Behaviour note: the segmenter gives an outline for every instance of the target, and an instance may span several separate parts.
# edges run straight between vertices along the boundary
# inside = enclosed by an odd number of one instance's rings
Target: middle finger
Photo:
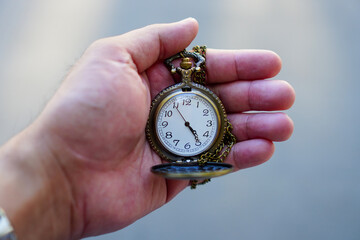
[[[228,113],[234,113],[248,111],[270,111],[285,110],[291,107],[295,99],[295,93],[293,88],[286,81],[278,80],[257,80],[253,81],[240,81],[223,84],[220,84],[210,87],[214,92],[222,101]]]

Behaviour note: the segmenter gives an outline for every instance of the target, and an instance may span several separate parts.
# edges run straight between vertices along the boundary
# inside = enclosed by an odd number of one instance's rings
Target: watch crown
[[[185,57],[183,58],[182,59],[182,60],[180,64],[180,67],[186,70],[190,69],[192,67],[192,63],[190,59],[191,58]]]

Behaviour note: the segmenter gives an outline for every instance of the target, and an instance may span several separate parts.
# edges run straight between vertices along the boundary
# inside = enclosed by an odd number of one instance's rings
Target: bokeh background
[[[283,69],[276,78],[288,80],[296,89],[297,99],[293,109],[287,112],[295,121],[295,132],[289,141],[276,144],[276,152],[270,161],[260,166],[248,169],[217,179],[195,191],[188,189],[167,205],[120,231],[102,236],[88,238],[99,240],[122,239],[280,239],[360,239],[360,168],[359,123],[360,83],[359,79],[360,63],[360,0],[335,1],[321,0],[264,0],[180,1],[158,0],[147,1],[103,0],[50,1],[32,0],[0,0],[0,144],[4,143],[34,120],[59,85],[68,71],[90,43],[97,39],[120,34],[153,23],[177,21],[190,16],[194,17],[199,21],[200,31],[193,44],[205,44],[211,48],[239,49],[248,48],[273,50],[283,58]]]

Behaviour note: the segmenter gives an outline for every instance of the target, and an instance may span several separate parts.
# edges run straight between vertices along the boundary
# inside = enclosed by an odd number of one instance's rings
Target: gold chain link
[[[199,71],[195,71],[193,79],[194,82],[203,85],[205,85],[206,75],[206,64],[204,63],[200,66],[201,68],[201,70]],[[193,51],[198,53],[205,58],[207,47],[205,46],[198,46],[198,45],[193,47]]]

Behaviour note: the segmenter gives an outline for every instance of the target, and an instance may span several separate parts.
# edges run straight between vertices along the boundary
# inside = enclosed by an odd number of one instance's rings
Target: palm
[[[160,158],[152,152],[145,138],[145,128],[152,94],[156,93],[155,88],[170,83],[169,74],[164,75],[167,71],[161,63],[156,64],[147,71],[139,75],[132,67],[106,60],[102,62],[97,61],[96,64],[107,70],[106,72],[93,68],[92,58],[78,66],[70,73],[59,92],[50,103],[42,115],[49,116],[48,122],[52,124],[51,128],[53,134],[60,138],[63,145],[61,151],[69,153],[64,163],[67,169],[75,170],[72,166],[76,166],[76,173],[72,172],[68,173],[71,178],[71,185],[75,186],[76,214],[80,216],[82,211],[86,211],[86,219],[83,220],[90,223],[83,230],[86,235],[100,233],[92,231],[102,223],[102,231],[111,231],[119,227],[124,227],[144,215],[161,206],[187,184],[182,181],[172,181],[173,188],[169,189],[165,180],[151,174],[150,167],[161,162]],[[97,208],[101,202],[107,206],[106,210]],[[151,82],[155,82],[152,78],[156,78],[156,85],[151,88]],[[95,220],[101,218],[101,223]],[[66,88],[69,84],[72,88]]]

